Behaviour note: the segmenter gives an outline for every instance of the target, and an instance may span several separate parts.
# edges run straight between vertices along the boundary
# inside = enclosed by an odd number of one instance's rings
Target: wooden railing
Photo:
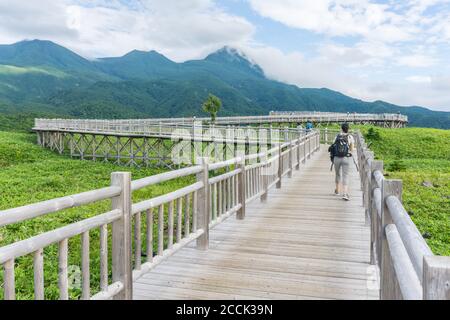
[[[367,217],[371,227],[371,263],[379,267],[380,275],[380,295],[382,299],[450,299],[450,257],[444,256],[434,256],[428,245],[402,205],[402,180],[385,179],[383,172],[383,161],[375,160],[373,152],[369,150],[361,133],[357,131],[355,135],[358,151],[358,157],[363,195],[363,204],[366,209]]]
[[[205,117],[201,118],[192,117],[190,118],[174,118],[140,119],[102,120],[80,119],[35,119],[34,130],[58,130],[90,132],[115,132],[119,133],[154,134],[168,135],[172,133],[174,129],[191,128],[194,123],[207,124],[211,120]],[[218,128],[226,128],[226,125],[232,125],[286,123],[303,123],[307,121],[326,123],[357,122],[392,122],[406,124],[408,121],[408,117],[400,114],[372,114],[350,113],[312,112],[287,112],[272,112],[267,116],[252,116],[218,117],[214,125]]]
[[[0,227],[7,226],[71,208],[83,206],[107,199],[111,199],[111,211],[10,244],[0,248],[0,263],[3,267],[4,299],[11,300],[16,299],[15,263],[18,258],[28,255],[33,255],[34,289],[34,299],[44,299],[44,249],[53,244],[58,244],[58,277],[59,297],[63,300],[69,299],[68,261],[68,241],[74,237],[81,236],[81,299],[133,299],[133,281],[196,239],[198,249],[207,250],[209,243],[209,230],[236,212],[238,219],[244,219],[246,205],[254,199],[266,200],[269,189],[274,186],[281,189],[283,176],[291,176],[294,169],[299,169],[301,163],[307,161],[320,146],[319,131],[311,132],[259,154],[248,154],[218,163],[209,163],[207,158],[200,158],[197,165],[132,181],[130,172],[116,172],[111,174],[111,186],[105,188],[7,210],[0,211]],[[195,175],[195,183],[163,195],[132,204],[132,192],[163,182]],[[100,264],[99,277],[99,292],[92,292],[90,255],[91,241],[90,233],[99,229]],[[157,225],[155,234],[153,225]],[[142,261],[142,255],[147,259]]]
[[[269,116],[278,116],[301,117],[311,121],[330,122],[350,122],[354,121],[358,122],[363,121],[398,121],[408,123],[408,117],[399,113],[395,114],[387,113],[378,114],[362,113],[352,113],[322,112],[300,111],[272,111]]]

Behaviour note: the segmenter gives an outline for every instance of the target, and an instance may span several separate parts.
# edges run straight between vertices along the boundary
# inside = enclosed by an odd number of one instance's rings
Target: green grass
[[[368,127],[361,128],[367,139],[371,143],[370,147],[375,153],[376,158],[384,161],[385,171],[387,178],[403,179],[403,202],[406,209],[419,230],[425,237],[427,242],[434,253],[438,255],[450,255],[450,130],[446,130],[415,128],[389,129],[374,128],[379,137],[368,138]],[[434,187],[427,187],[422,184],[430,181]]]
[[[99,188],[110,185],[110,173],[116,171],[131,171],[133,180],[162,172],[162,169],[143,169],[119,167],[111,164],[88,161],[73,160],[68,157],[58,155],[35,145],[35,134],[0,132],[0,210],[11,208]],[[110,210],[111,205],[109,200],[77,208],[66,210],[28,221],[0,228],[0,246],[24,239]],[[33,265],[31,255],[16,259],[15,271],[17,294],[17,299],[33,299]],[[45,294],[47,299],[57,299],[59,295],[57,285],[57,246],[53,245],[45,249]],[[152,186],[133,193],[134,202],[170,192],[193,182],[194,177],[187,177]],[[99,275],[99,231],[94,229],[91,233],[91,279],[93,292],[98,291]],[[69,242],[69,265],[80,266],[80,237],[74,237]],[[70,291],[71,298],[77,299],[80,295],[80,291],[75,289]],[[0,285],[2,285],[2,272],[0,272]],[[0,300],[4,292],[0,287]],[[143,232],[145,229],[145,222],[143,222]]]
[[[50,75],[59,78],[63,78],[68,76],[63,72],[59,70],[51,68],[39,67],[20,67],[9,65],[0,65],[0,75],[21,75],[29,73],[39,73],[47,75]]]

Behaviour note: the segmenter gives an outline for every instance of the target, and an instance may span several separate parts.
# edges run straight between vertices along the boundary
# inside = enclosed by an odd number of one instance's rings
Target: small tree
[[[222,104],[221,100],[217,97],[211,94],[210,93],[208,97],[205,101],[202,106],[203,110],[211,115],[211,122],[213,123],[215,122],[217,113],[219,112],[222,105]]]

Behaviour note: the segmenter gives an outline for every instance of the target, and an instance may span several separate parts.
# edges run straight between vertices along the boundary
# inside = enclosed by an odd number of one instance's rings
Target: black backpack
[[[347,157],[350,153],[349,154],[349,149],[348,136],[346,135],[339,134],[336,138],[335,142],[330,146],[328,150],[330,153],[330,157],[333,162],[334,157]]]

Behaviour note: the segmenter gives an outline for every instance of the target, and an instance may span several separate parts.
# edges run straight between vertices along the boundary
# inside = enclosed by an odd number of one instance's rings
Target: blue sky
[[[181,0],[43,0],[37,1],[15,0],[0,0],[0,43],[11,43],[25,39],[48,39],[65,46],[90,59],[107,56],[120,56],[134,49],[158,51],[175,61],[182,61],[201,58],[226,45],[234,47],[261,66],[268,77],[302,87],[326,87],[363,100],[383,100],[402,105],[419,105],[438,110],[450,111],[450,0],[413,0],[405,1],[383,0]]]

